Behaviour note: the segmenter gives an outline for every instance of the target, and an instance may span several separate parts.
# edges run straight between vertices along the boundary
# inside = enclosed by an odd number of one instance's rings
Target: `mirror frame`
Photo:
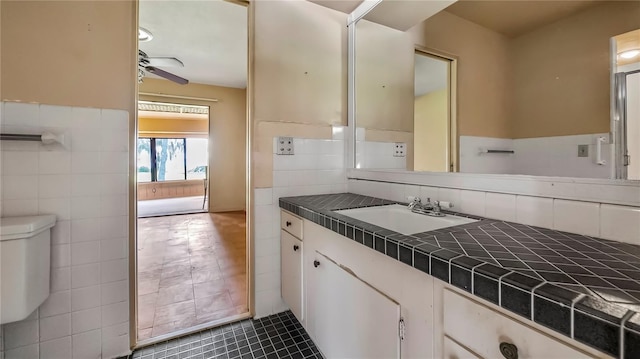
[[[347,103],[348,117],[346,136],[346,167],[348,180],[364,180],[440,187],[526,195],[550,198],[556,198],[633,206],[640,206],[640,180],[604,179],[502,174],[482,174],[455,172],[426,172],[360,169],[355,168],[356,124],[357,120],[355,95],[356,25],[362,18],[384,0],[364,0],[347,18],[348,35],[347,78]],[[611,116],[612,125],[614,120],[614,79],[613,68],[611,68],[611,80],[610,87],[612,103]],[[613,62],[616,56],[612,55]]]

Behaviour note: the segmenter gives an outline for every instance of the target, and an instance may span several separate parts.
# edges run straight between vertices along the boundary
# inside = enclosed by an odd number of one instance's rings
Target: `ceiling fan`
[[[188,84],[190,82],[186,79],[161,69],[158,67],[184,67],[184,64],[178,59],[174,57],[149,57],[146,53],[139,49],[138,76],[138,81],[141,82],[144,77],[145,71],[164,78],[182,85]]]

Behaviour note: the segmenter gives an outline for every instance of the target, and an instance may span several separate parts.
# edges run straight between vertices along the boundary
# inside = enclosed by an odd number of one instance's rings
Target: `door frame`
[[[246,235],[246,290],[248,312],[223,319],[203,324],[151,339],[138,342],[137,337],[138,312],[137,297],[137,185],[137,151],[130,151],[129,158],[130,163],[129,170],[130,179],[129,184],[129,274],[129,341],[131,350],[192,333],[231,322],[255,316],[254,274],[253,209],[253,195],[252,152],[253,127],[252,129],[254,68],[253,54],[255,33],[254,28],[254,7],[249,0],[226,0],[247,8],[248,37],[247,42],[248,49],[247,58],[247,77],[245,121],[246,127],[245,138],[246,142],[245,155],[246,183],[245,187],[246,199],[245,203]],[[129,143],[130,148],[136,148],[138,129],[138,107],[139,87],[137,75],[137,71],[134,71],[134,109],[132,125],[130,126]],[[139,0],[135,0],[135,9],[132,21],[135,27],[133,43],[135,44],[134,59],[137,70],[138,56],[138,45],[137,30],[139,26]],[[209,115],[209,124],[211,127],[211,109]]]
[[[415,45],[414,53],[435,58],[444,60],[449,62],[448,85],[449,92],[448,101],[448,127],[447,154],[448,172],[459,172],[459,148],[458,125],[458,103],[457,99],[458,95],[458,88],[457,84],[458,80],[458,56],[439,50],[419,45]]]

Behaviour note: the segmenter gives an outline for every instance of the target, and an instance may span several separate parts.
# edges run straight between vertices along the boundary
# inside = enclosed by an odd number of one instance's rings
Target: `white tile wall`
[[[342,128],[334,128],[333,139],[294,139],[294,155],[281,155],[273,154],[273,188],[258,188],[254,190],[254,213],[255,281],[256,317],[262,317],[287,309],[280,295],[280,211],[278,203],[280,197],[317,194],[346,192],[346,178],[344,162],[344,132]]]
[[[516,195],[507,194],[493,193],[490,192],[486,193],[485,214],[487,218],[497,219],[512,222],[516,221]]]
[[[610,153],[611,145],[607,143],[603,145],[602,158],[608,161],[605,165],[596,165],[596,138],[601,137],[610,138],[608,133],[582,135],[544,137],[520,139],[508,139],[468,136],[460,136],[460,171],[464,173],[509,174],[596,178],[610,178],[611,172]],[[481,149],[507,149],[514,150],[515,154],[481,153]],[[578,146],[582,144],[589,145],[589,157],[577,157]]]
[[[395,157],[395,142],[384,142],[362,141],[358,141],[356,146],[357,150],[356,157],[357,168],[376,169],[388,169],[407,170],[406,157]]]
[[[640,207],[615,205],[593,202],[540,197],[494,192],[463,190],[459,189],[362,180],[348,180],[348,192],[406,202],[406,196],[415,196],[417,192],[424,201],[430,196],[431,200],[450,201],[453,205],[452,210],[464,213],[474,214],[497,219],[592,236],[636,244],[640,244]]]
[[[602,158],[608,161],[603,165],[596,164],[596,138],[601,137],[610,138],[608,133],[568,136],[560,136],[520,139],[513,140],[515,153],[513,173],[520,174],[551,176],[596,178],[610,178],[611,172],[611,165],[610,156],[611,144],[603,144],[602,153]],[[589,157],[578,157],[578,146],[582,144],[589,145]]]
[[[608,239],[617,240],[637,245],[640,244],[640,208],[624,206],[601,204],[600,211],[600,237]]]
[[[599,236],[599,214],[600,204],[596,203],[573,201],[554,199],[553,220],[553,229],[592,236]]]
[[[460,164],[460,172],[469,173],[509,174],[513,173],[514,162],[514,156],[510,154],[496,154],[482,153],[481,150],[486,149],[490,149],[513,150],[513,140],[509,139],[469,136],[460,136],[459,142]]]
[[[1,148],[3,189],[0,208],[3,216],[28,215],[50,213],[56,214],[57,222],[52,231],[51,266],[51,294],[42,306],[25,321],[3,325],[1,340],[5,358],[112,358],[129,353],[128,322],[128,208],[127,203],[129,117],[127,111],[42,105],[6,102],[2,104],[1,131],[12,133],[40,133],[46,131],[65,134],[65,145],[44,145],[32,142],[1,142]]]

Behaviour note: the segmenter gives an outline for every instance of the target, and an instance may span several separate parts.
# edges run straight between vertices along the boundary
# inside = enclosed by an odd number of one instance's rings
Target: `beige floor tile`
[[[200,214],[138,219],[138,261],[139,321],[138,336],[139,340],[169,333],[204,323],[247,312],[246,298],[245,225],[244,212]]]
[[[183,302],[170,304],[163,306],[157,306],[156,309],[154,321],[154,327],[160,324],[164,324],[182,320],[190,317],[195,316],[195,305],[193,300],[189,300]]]
[[[222,292],[228,292],[227,286],[223,278],[219,278],[221,279],[206,282],[198,283],[193,285],[194,294],[196,299],[201,298],[212,296]]]
[[[156,280],[140,280],[138,283],[138,295],[143,295],[153,293],[157,293],[159,289],[160,282],[160,278]]]
[[[226,290],[225,292],[218,293],[212,296],[201,298],[196,298],[196,313],[198,316],[202,316],[222,310],[230,309],[234,307],[233,303],[229,294]]]
[[[182,302],[194,299],[194,288],[192,284],[188,283],[189,284],[182,284],[169,287],[161,287],[158,292],[156,306],[162,306],[170,304]]]

